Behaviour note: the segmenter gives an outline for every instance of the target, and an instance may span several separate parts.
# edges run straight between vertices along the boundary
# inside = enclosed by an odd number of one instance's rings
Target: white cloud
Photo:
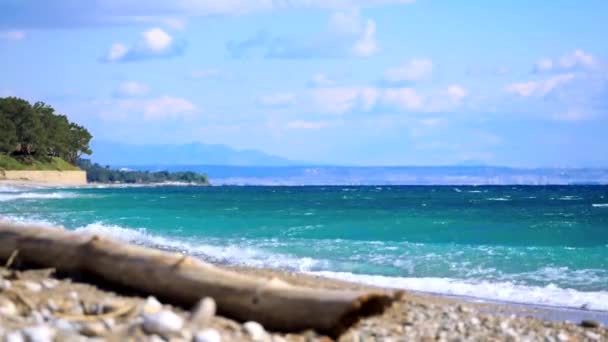
[[[259,98],[259,103],[265,106],[275,107],[276,106],[286,106],[294,103],[296,98],[295,94],[291,93],[277,93],[268,95]]]
[[[125,45],[118,43],[114,43],[110,48],[105,58],[109,61],[116,61],[121,59],[125,57],[125,56],[129,50]]]
[[[352,48],[352,52],[355,56],[362,57],[368,57],[373,55],[379,51],[375,36],[376,29],[376,25],[374,21],[369,18],[366,23],[365,28],[362,33],[361,37],[355,42]]]
[[[221,0],[181,0],[177,1],[155,0],[95,0],[63,1],[59,0],[49,1],[23,0],[19,1],[0,1],[0,13],[20,13],[18,16],[7,17],[7,23],[15,27],[29,27],[40,28],[59,27],[63,28],[80,27],[88,25],[116,25],[149,23],[174,28],[182,29],[187,19],[200,16],[242,15],[259,12],[279,11],[293,9],[313,9],[351,11],[358,9],[388,5],[413,3],[413,0]]]
[[[553,60],[549,58],[540,58],[542,59],[538,60],[535,66],[535,70],[540,71],[548,71],[552,69],[553,69],[554,65]]]
[[[514,93],[523,97],[538,96],[545,96],[557,88],[566,84],[573,80],[576,77],[571,73],[557,75],[545,80],[532,81],[516,83],[512,83],[505,88],[507,92]]]
[[[6,31],[0,31],[0,40],[6,40],[17,41],[22,40],[26,37],[26,33],[25,31],[13,30],[10,30]]]
[[[165,95],[157,98],[135,99],[122,99],[115,102],[96,104],[107,107],[101,110],[100,115],[103,119],[111,121],[130,121],[137,120],[158,121],[170,119],[189,118],[195,115],[200,111],[194,104],[187,100],[182,98]]]
[[[450,85],[448,85],[447,92],[452,101],[456,102],[460,102],[460,101],[469,94],[467,92],[462,86],[456,84]]]
[[[121,96],[131,97],[136,96],[142,96],[147,94],[150,88],[145,84],[134,81],[127,81],[120,84],[116,92],[116,95]]]
[[[161,119],[171,117],[189,116],[196,111],[196,106],[187,100],[180,98],[168,96],[165,95],[159,98],[149,100],[144,103],[144,117],[148,119]]]
[[[557,59],[543,58],[536,62],[534,69],[537,72],[544,72],[558,70],[565,71],[579,69],[588,69],[593,67],[597,64],[594,56],[580,49],[578,49]]]
[[[355,110],[369,111],[376,105],[380,96],[380,90],[373,87],[325,87],[314,89],[311,93],[312,101],[316,110],[327,113],[334,114],[343,114]]]
[[[166,49],[172,45],[173,39],[168,33],[159,28],[154,28],[149,30],[142,33],[142,48],[152,50],[150,51],[157,52],[162,51]]]
[[[309,84],[316,87],[326,87],[335,84],[335,81],[331,79],[326,75],[322,73],[317,73],[311,77]]]
[[[330,31],[338,34],[347,35],[358,35],[364,30],[365,22],[363,18],[358,10],[354,10],[350,11],[343,11],[335,12],[331,15],[329,20],[328,25]]]
[[[430,77],[433,71],[433,64],[431,60],[427,59],[412,59],[403,65],[398,67],[388,69],[385,73],[384,77],[386,81],[391,82],[409,82],[422,80]]]
[[[287,123],[285,128],[294,129],[315,130],[316,130],[327,127],[329,123],[325,121],[310,121],[296,120]]]
[[[132,61],[142,59],[160,57],[170,57],[180,54],[184,48],[184,44],[175,40],[170,34],[160,28],[152,28],[142,33],[140,38],[136,44],[130,47],[120,43],[115,43],[110,47],[104,59],[109,62]]]
[[[414,110],[418,110],[422,109],[423,103],[423,98],[412,88],[404,87],[402,88],[390,88],[385,91],[382,97],[382,101],[386,104],[394,106],[402,110],[407,111]]]
[[[441,90],[421,92],[411,87],[391,87],[387,88],[369,87],[326,87],[314,89],[310,92],[315,111],[333,114],[342,114],[355,111],[369,111],[377,109],[394,110],[401,112],[431,112],[450,111],[461,105],[462,101],[469,93],[460,85],[451,85]]]

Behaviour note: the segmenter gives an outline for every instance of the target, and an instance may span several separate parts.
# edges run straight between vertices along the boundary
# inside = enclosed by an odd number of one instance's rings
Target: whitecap
[[[591,207],[602,208],[606,208],[608,207],[608,203],[595,203],[591,205],[593,206]]]
[[[18,193],[0,194],[0,202],[26,199],[27,200],[35,200],[39,199],[43,200],[50,199],[58,199],[73,198],[78,196],[77,194],[66,192],[39,193],[35,192],[25,192],[23,193]]]
[[[469,297],[495,301],[577,308],[584,307],[593,310],[599,310],[608,311],[608,291],[593,291],[587,292],[566,288],[561,288],[553,284],[545,286],[534,286],[522,285],[511,282],[496,282],[454,279],[450,278],[435,278],[391,277],[376,275],[368,275],[339,272],[321,271],[317,272],[307,272],[312,274],[337,279],[384,287],[404,289],[448,295]]]

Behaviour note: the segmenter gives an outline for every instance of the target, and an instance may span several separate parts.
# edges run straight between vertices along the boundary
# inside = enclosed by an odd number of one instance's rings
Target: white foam
[[[420,278],[356,274],[344,272],[318,271],[331,269],[331,263],[326,260],[268,252],[259,248],[267,247],[277,242],[273,240],[251,246],[253,242],[242,239],[232,241],[193,239],[163,236],[150,234],[144,228],[136,229],[96,222],[76,229],[76,231],[109,236],[127,242],[180,252],[223,263],[256,267],[287,269],[326,277],[385,287],[405,289],[449,295],[472,297],[480,299],[575,308],[585,307],[589,309],[608,311],[608,291],[582,291],[560,287],[556,285],[538,286],[523,285],[506,280],[495,280],[491,281],[428,277]],[[565,277],[567,269],[547,267],[537,271],[540,280],[551,279],[557,283]],[[20,217],[7,217],[11,222],[56,225],[51,222]],[[576,275],[591,280],[594,273],[588,270]],[[483,278],[483,273],[475,275]],[[340,244],[336,239],[335,244]]]
[[[113,225],[108,225],[100,222],[96,222],[76,229],[76,231],[104,235],[127,242],[164,249],[168,249],[213,260],[216,262],[246,266],[289,269],[302,272],[314,269],[326,264],[326,261],[309,258],[301,258],[271,253],[249,246],[242,241],[238,241],[224,245],[217,243],[212,245],[200,240],[193,240],[174,238],[167,238],[162,236],[149,234],[144,228],[134,229]]]
[[[599,208],[604,208],[608,207],[608,203],[595,203],[591,205],[594,207]]]
[[[33,192],[28,192],[20,193],[14,192],[16,193],[0,194],[0,202],[10,201],[14,200],[31,199],[58,199],[73,198],[78,196],[74,193],[62,192],[43,193]]]
[[[319,272],[308,272],[312,274],[337,279],[384,287],[405,289],[449,295],[473,297],[481,299],[529,304],[577,308],[586,307],[587,309],[608,311],[608,291],[585,292],[572,289],[564,289],[551,284],[543,287],[537,286],[518,285],[511,282],[504,282],[470,281],[446,278],[421,278],[391,277],[375,275],[363,275],[344,272],[336,272],[323,271]]]

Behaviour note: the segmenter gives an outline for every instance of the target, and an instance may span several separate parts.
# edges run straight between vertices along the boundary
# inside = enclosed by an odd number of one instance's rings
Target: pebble
[[[221,336],[216,329],[205,329],[195,334],[193,340],[195,342],[221,342]]]
[[[0,317],[3,316],[13,316],[18,314],[18,311],[16,305],[10,300],[6,298],[2,297],[0,297]]]
[[[13,331],[5,335],[4,340],[4,342],[24,342],[25,340],[21,332],[19,331]]]
[[[26,289],[31,292],[40,292],[42,289],[42,285],[38,283],[30,281],[26,281],[22,283],[25,288]]]
[[[591,331],[586,331],[584,336],[591,340],[595,341],[599,341],[601,336],[600,335],[595,333]]]
[[[2,290],[2,291],[10,289],[12,285],[10,280],[0,279],[0,290]]]
[[[266,331],[262,325],[258,323],[253,321],[250,321],[243,324],[244,329],[251,338],[255,341],[263,341],[266,339],[267,335]]]
[[[21,331],[23,335],[28,342],[52,342],[55,335],[55,331],[50,327],[46,325],[36,325],[38,326],[33,326],[25,328]]]
[[[52,322],[52,323],[54,327],[60,330],[67,331],[71,331],[76,330],[75,324],[71,322],[64,319],[57,319]]]
[[[154,297],[152,296],[148,296],[150,297],[147,297],[146,301],[143,306],[143,312],[147,314],[151,314],[156,313],[162,310],[162,303],[161,303]]]
[[[41,283],[44,288],[50,289],[56,287],[59,283],[59,281],[51,278],[52,279],[43,279]]]
[[[214,299],[209,297],[206,297],[200,300],[193,310],[189,319],[190,323],[196,326],[205,326],[209,324],[211,320],[216,314],[216,303]]]
[[[96,337],[105,335],[106,331],[106,328],[104,324],[100,322],[89,322],[91,323],[86,323],[81,326],[80,331],[81,334],[90,337]]]
[[[145,332],[149,334],[157,334],[166,337],[173,335],[177,333],[182,329],[183,325],[183,319],[171,311],[167,310],[162,310],[158,312],[151,314],[145,314],[142,316],[143,320],[142,326]]]
[[[562,342],[566,342],[570,340],[570,336],[564,332],[562,331],[560,331],[557,337],[558,340]]]

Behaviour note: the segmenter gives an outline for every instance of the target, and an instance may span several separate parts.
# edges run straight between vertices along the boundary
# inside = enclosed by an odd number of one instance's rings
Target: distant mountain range
[[[238,150],[225,145],[214,144],[194,143],[179,145],[158,144],[154,145],[133,145],[129,144],[94,140],[91,144],[92,152],[91,161],[104,165],[128,165],[132,166],[143,165],[222,165],[245,166],[290,166],[298,163],[281,157],[270,155],[260,151],[251,149],[243,150]]]

